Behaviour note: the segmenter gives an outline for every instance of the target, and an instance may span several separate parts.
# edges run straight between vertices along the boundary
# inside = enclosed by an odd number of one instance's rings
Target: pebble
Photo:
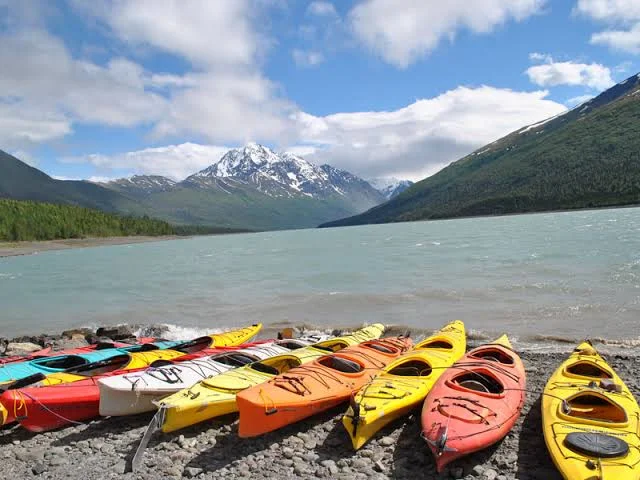
[[[390,446],[396,443],[394,438],[387,436],[380,439],[379,444],[385,446]]]
[[[204,471],[203,470],[202,468],[192,467],[186,467],[184,470],[185,477],[186,476],[190,478],[194,478]]]

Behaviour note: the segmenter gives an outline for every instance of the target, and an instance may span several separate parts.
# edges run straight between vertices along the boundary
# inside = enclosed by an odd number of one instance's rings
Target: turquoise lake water
[[[452,319],[461,318],[479,338],[507,331],[521,342],[543,345],[555,337],[573,341],[584,337],[617,340],[634,346],[640,335],[640,208],[619,209],[423,222],[330,229],[289,231],[206,237],[152,243],[45,252],[37,255],[0,259],[0,336],[60,331],[73,326],[93,326],[122,323],[168,323],[184,334],[234,326],[260,321],[278,328],[286,324],[323,327],[348,327],[378,321],[419,332],[431,330]]]

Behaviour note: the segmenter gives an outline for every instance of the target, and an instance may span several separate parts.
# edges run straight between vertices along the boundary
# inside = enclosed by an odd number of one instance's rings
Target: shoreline
[[[112,237],[90,237],[78,239],[64,239],[33,241],[7,242],[5,241],[0,242],[0,258],[38,254],[38,253],[50,251],[107,246],[125,245],[156,242],[194,238],[191,236],[165,235],[167,236],[134,236]]]

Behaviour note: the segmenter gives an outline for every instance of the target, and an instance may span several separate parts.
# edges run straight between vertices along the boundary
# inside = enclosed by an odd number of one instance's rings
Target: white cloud
[[[104,172],[125,170],[133,174],[141,174],[162,175],[176,180],[180,180],[218,161],[229,149],[228,147],[211,145],[202,145],[191,143],[185,143],[177,145],[170,145],[111,155],[93,154],[77,157],[62,158],[64,163],[87,163],[92,165]],[[101,178],[113,179],[113,176],[101,176]]]
[[[640,3],[636,0],[578,0],[577,4],[574,10],[575,13],[585,15],[597,20],[611,22],[627,22],[640,20]]]
[[[436,48],[443,38],[453,40],[458,30],[466,29],[476,33],[489,33],[497,26],[505,23],[510,20],[520,21],[540,11],[547,0],[475,0],[471,2],[467,0],[365,0],[359,4],[348,14],[354,34],[362,43],[381,56],[385,61],[403,69]]]
[[[566,101],[566,104],[571,107],[577,106],[582,104],[590,100],[595,97],[592,95],[580,95],[582,96],[578,96],[570,98]]]
[[[71,122],[62,114],[51,109],[43,108],[38,105],[29,104],[23,100],[3,101],[0,96],[0,148],[20,150],[34,145],[64,137],[72,131]]]
[[[460,87],[429,99],[422,99],[396,111],[341,113],[320,117],[299,113],[298,120],[302,126],[300,139],[310,151],[309,159],[318,163],[327,163],[353,172],[365,178],[393,176],[412,179],[421,179],[464,155],[525,125],[531,124],[566,111],[566,107],[546,99],[548,91],[520,92],[483,86],[476,88]]]
[[[594,63],[589,64],[579,63],[569,61],[565,62],[556,62],[549,56],[538,54],[533,54],[529,57],[534,60],[543,59],[546,63],[530,67],[525,72],[533,83],[540,86],[546,87],[562,85],[585,86],[599,90],[603,90],[610,87],[615,84],[611,76],[611,72],[609,68],[600,64]]]
[[[114,58],[103,67],[87,61],[74,59],[59,39],[42,30],[19,30],[0,35],[0,65],[12,65],[0,74],[0,109],[13,111],[12,119],[3,114],[4,128],[0,127],[0,141],[3,145],[17,143],[23,145],[44,142],[71,134],[73,122],[100,123],[110,125],[129,126],[152,121],[160,117],[166,107],[166,99],[146,88],[146,74],[140,66],[124,58]],[[14,130],[8,127],[17,121],[20,126]]]
[[[297,49],[292,50],[292,56],[296,65],[303,67],[310,67],[318,65],[324,61],[324,57],[321,52],[313,51],[308,51]]]
[[[591,38],[591,43],[593,44],[606,46],[612,49],[635,54],[640,54],[640,22],[629,30],[609,30],[593,34]]]
[[[312,15],[319,16],[337,16],[336,10],[333,4],[329,2],[325,1],[312,1],[307,8],[307,12]]]
[[[93,0],[89,2],[82,0],[72,0],[73,5],[80,11],[106,23],[120,40],[131,45],[157,49],[183,57],[204,68],[219,67],[225,65],[251,65],[262,43],[260,37],[253,27],[251,21],[252,12],[256,11],[248,0],[138,0],[134,2],[126,0]]]
[[[640,1],[636,0],[579,0],[573,12],[610,24],[613,28],[592,34],[590,44],[606,46],[614,50],[635,54],[640,54]]]

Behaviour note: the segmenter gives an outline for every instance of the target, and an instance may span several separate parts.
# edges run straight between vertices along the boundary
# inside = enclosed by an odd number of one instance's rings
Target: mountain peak
[[[203,187],[212,186],[222,181],[234,181],[244,184],[251,184],[264,194],[274,197],[298,197],[327,198],[331,196],[344,196],[349,189],[345,185],[360,182],[371,198],[378,197],[379,201],[384,201],[377,192],[362,180],[349,173],[330,167],[316,165],[290,152],[277,153],[268,147],[253,142],[241,148],[230,150],[216,163],[190,177],[185,181]]]

